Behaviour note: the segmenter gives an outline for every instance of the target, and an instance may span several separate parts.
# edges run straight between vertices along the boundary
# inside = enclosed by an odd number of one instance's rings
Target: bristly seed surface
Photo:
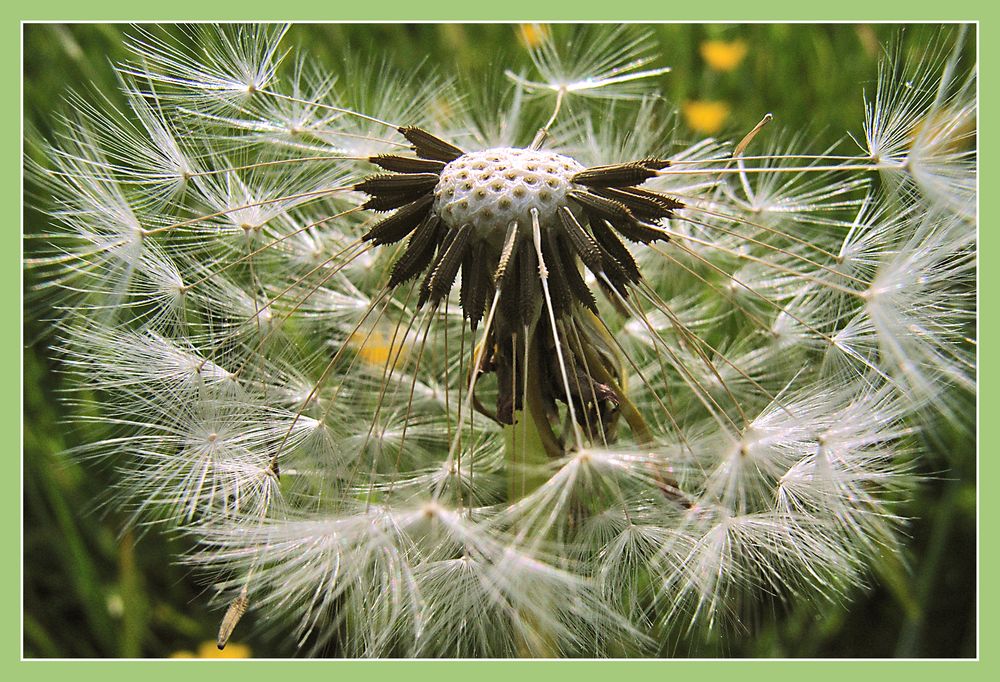
[[[574,187],[572,177],[585,168],[571,157],[551,152],[516,148],[495,148],[477,152],[470,152],[447,164],[443,170],[436,188],[434,209],[453,229],[468,224],[483,233],[505,231],[512,221],[526,226],[531,225],[530,209],[537,209],[541,224],[554,224],[559,206],[565,205],[568,192]]]

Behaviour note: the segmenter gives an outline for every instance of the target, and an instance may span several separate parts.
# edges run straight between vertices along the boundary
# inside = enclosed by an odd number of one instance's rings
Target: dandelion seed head
[[[880,556],[900,548],[899,503],[911,488],[928,404],[950,417],[945,390],[974,391],[974,156],[972,81],[925,69],[906,86],[884,66],[877,96],[868,106],[864,151],[854,158],[795,134],[739,145],[677,131],[686,116],[691,130],[714,135],[740,104],[673,107],[657,91],[661,68],[649,35],[626,27],[553,27],[522,32],[525,68],[475,85],[491,92],[465,97],[468,84],[419,69],[405,75],[364,54],[346,59],[340,77],[305,55],[282,60],[285,27],[203,27],[183,30],[199,50],[148,27],[135,29],[132,58],[120,71],[127,107],[81,106],[30,173],[52,199],[51,227],[30,270],[58,299],[58,358],[82,389],[70,399],[103,435],[74,449],[81,457],[111,460],[121,469],[114,498],[140,522],[157,522],[189,534],[199,550],[187,559],[209,578],[223,606],[241,598],[298,653],[367,656],[499,656],[638,655],[654,652],[660,633],[737,626],[761,598],[800,602],[848,599]],[[746,47],[730,43],[705,52],[718,69],[736,68]]]

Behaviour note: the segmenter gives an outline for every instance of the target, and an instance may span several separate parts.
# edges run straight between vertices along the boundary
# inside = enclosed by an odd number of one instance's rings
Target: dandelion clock
[[[118,93],[70,95],[52,135],[29,134],[29,200],[46,222],[26,243],[30,314],[46,328],[43,343],[69,384],[65,410],[97,434],[72,444],[67,456],[114,473],[99,502],[145,535],[184,538],[178,562],[200,585],[220,647],[252,630],[272,633],[282,656],[413,657],[642,657],[682,655],[709,637],[724,643],[754,636],[763,614],[836,608],[876,585],[906,580],[911,500],[931,472],[947,478],[932,441],[945,430],[972,438],[967,406],[975,395],[976,233],[976,76],[965,30],[955,26],[920,52],[876,44],[866,82],[851,83],[857,122],[832,136],[782,125],[782,102],[752,112],[721,95],[761,45],[716,36],[679,62],[707,74],[704,100],[671,101],[678,57],[652,26],[498,26],[511,49],[472,75],[443,61],[402,72],[369,51],[325,43],[319,56],[294,41],[298,26],[254,25],[128,27],[126,57],[115,65]]]

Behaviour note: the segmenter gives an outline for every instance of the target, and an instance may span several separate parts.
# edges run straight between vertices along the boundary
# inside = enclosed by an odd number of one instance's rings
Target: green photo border
[[[0,497],[4,558],[0,566],[0,611],[2,618],[0,670],[15,680],[167,680],[210,679],[219,681],[272,680],[285,673],[297,680],[308,677],[361,682],[466,679],[475,682],[566,678],[578,682],[620,680],[632,677],[697,682],[707,677],[746,680],[827,680],[897,678],[906,682],[998,679],[997,590],[991,581],[1000,557],[994,541],[999,501],[986,493],[999,465],[990,448],[983,448],[979,473],[980,548],[979,661],[682,661],[352,661],[209,661],[74,662],[21,661],[21,394],[21,156],[21,24],[25,21],[74,20],[229,20],[506,21],[585,20],[624,21],[978,21],[980,46],[980,120],[989,120],[999,98],[995,70],[998,66],[997,7],[967,0],[918,4],[916,0],[842,0],[826,3],[780,0],[757,5],[740,0],[717,0],[707,3],[632,2],[622,5],[584,1],[542,4],[535,0],[459,3],[440,0],[383,0],[361,4],[330,0],[277,3],[260,0],[175,0],[169,3],[140,3],[119,0],[85,3],[68,0],[48,0],[34,3],[11,2],[2,11],[3,91],[9,104],[3,108],[2,169],[10,223],[0,232],[4,265],[0,277],[16,295],[15,321],[0,326],[3,358],[3,428],[12,446]],[[1000,255],[996,204],[991,200],[998,142],[990,124],[980,134],[980,156],[983,165],[980,244],[988,264]],[[986,352],[979,377],[983,387],[980,413],[987,416],[979,434],[981,444],[1000,440],[1000,406],[992,389],[998,372],[995,357]],[[1000,326],[998,271],[981,267],[979,338],[991,342]]]

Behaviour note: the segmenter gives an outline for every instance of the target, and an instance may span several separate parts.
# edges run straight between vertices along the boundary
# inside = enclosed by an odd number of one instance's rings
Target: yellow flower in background
[[[384,333],[378,329],[369,334],[359,330],[351,336],[348,343],[355,349],[359,358],[366,364],[380,368],[385,366],[391,355],[393,356],[393,368],[407,357],[408,345],[401,332],[395,335],[395,340],[392,333]]]
[[[207,641],[200,644],[196,653],[186,650],[178,651],[171,654],[170,658],[190,658],[213,659],[237,659],[252,658],[252,653],[250,647],[246,645],[230,643],[223,650],[219,650],[215,641]]]
[[[683,116],[688,127],[693,131],[710,135],[720,131],[730,115],[730,107],[728,103],[720,101],[695,100],[686,102],[682,106]]]
[[[519,24],[518,29],[519,36],[521,41],[527,48],[532,49],[539,46],[549,38],[551,31],[547,24],[533,23],[527,23],[523,24]]]
[[[735,69],[744,59],[748,50],[746,42],[742,40],[727,41],[719,40],[707,40],[700,43],[700,54],[711,69],[726,72]]]

